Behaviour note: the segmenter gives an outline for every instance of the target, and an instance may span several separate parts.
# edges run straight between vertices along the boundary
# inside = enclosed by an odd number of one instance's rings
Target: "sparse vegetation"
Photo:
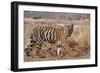
[[[39,16],[37,17],[33,17],[33,19],[41,19],[43,17]]]

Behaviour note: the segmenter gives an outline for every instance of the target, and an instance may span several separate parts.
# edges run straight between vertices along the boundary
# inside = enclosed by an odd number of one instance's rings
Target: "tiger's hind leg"
[[[30,48],[25,48],[25,50],[24,50],[27,57],[31,56],[33,54],[31,53],[32,49]]]

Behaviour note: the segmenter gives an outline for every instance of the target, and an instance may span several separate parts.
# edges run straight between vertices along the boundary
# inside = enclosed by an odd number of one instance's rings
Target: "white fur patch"
[[[58,57],[60,54],[61,48],[58,47],[57,54]]]
[[[56,24],[63,27],[66,25],[62,24]]]

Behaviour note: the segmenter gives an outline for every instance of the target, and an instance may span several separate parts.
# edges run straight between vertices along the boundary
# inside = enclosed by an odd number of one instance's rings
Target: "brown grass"
[[[54,20],[50,19],[36,19],[38,20],[30,18],[25,18],[24,20],[25,24],[24,29],[25,27],[24,34],[24,47],[26,48],[28,44],[29,46],[30,40],[29,42],[30,33],[32,32],[32,28],[37,25],[44,25],[42,24],[56,26],[56,24],[70,24],[74,23],[75,24],[74,27],[74,31],[71,36],[71,37],[68,38],[66,44],[70,46],[66,47],[69,49],[71,49],[71,53],[70,53],[62,47],[61,54],[60,52],[61,56],[62,57],[57,57],[56,52],[57,51],[55,45],[53,44],[47,43],[46,45],[44,44],[41,51],[40,56],[35,55],[34,57],[30,56],[31,57],[27,57],[25,54],[24,59],[25,62],[30,61],[34,61],[49,60],[55,60],[70,59],[82,59],[86,58],[85,59],[90,57],[90,21],[89,19],[79,20],[70,20],[72,21],[66,20],[58,20],[54,19],[56,20],[52,19]],[[49,47],[52,48],[50,47],[54,48],[50,50],[51,49],[46,49]],[[33,52],[35,50],[34,48]]]

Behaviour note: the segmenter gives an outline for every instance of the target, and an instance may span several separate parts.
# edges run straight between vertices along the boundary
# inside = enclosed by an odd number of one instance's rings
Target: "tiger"
[[[33,28],[31,33],[30,34],[30,45],[29,43],[28,48],[25,49],[28,56],[30,52],[30,54],[31,56],[32,48],[35,44],[36,45],[38,49],[42,49],[40,48],[44,45],[42,44],[45,44],[45,42],[50,43],[54,43],[56,45],[57,49],[57,55],[59,58],[60,54],[61,46],[62,46],[70,52],[72,51],[69,49],[67,49],[67,46],[69,46],[64,43],[66,42],[68,37],[70,37],[73,32],[73,28],[74,24],[70,24],[72,25],[68,25],[64,26],[66,25],[62,26],[60,25],[55,26],[45,25],[40,25]]]

